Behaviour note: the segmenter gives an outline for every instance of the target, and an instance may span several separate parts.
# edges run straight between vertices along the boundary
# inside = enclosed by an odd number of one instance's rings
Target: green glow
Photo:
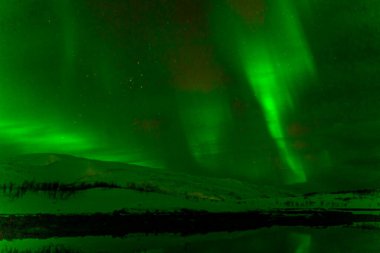
[[[273,20],[263,27],[263,31],[251,32],[247,32],[242,36],[241,49],[241,57],[251,86],[254,93],[261,105],[267,122],[268,128],[272,137],[276,142],[283,159],[291,170],[293,175],[288,178],[288,183],[293,183],[304,182],[307,180],[302,163],[296,153],[290,147],[286,140],[287,136],[284,130],[286,117],[291,113],[294,108],[294,101],[299,89],[297,85],[303,76],[314,73],[313,61],[304,38],[297,19],[297,15],[292,8],[291,3],[284,1],[277,1],[275,7]]]
[[[261,104],[262,108],[264,112],[268,127],[272,137],[276,142],[283,159],[292,171],[293,176],[288,179],[288,183],[302,182],[306,181],[306,177],[303,171],[302,164],[297,160],[297,156],[291,150],[285,140],[286,136],[284,132],[283,117],[292,109],[293,105],[290,92],[287,85],[290,85],[286,81],[283,73],[275,67],[274,62],[268,55],[263,54],[267,49],[262,45],[252,51],[252,52],[247,51],[246,56],[253,56],[253,59],[249,59],[247,62],[248,70],[248,77],[253,89],[255,95]],[[261,56],[257,56],[256,51],[261,52]]]
[[[297,243],[297,247],[295,252],[293,253],[309,253],[311,250],[311,235],[303,234],[292,234],[292,239]]]
[[[63,87],[67,88],[74,84],[75,65],[77,60],[78,55],[76,42],[78,39],[76,35],[77,24],[78,22],[73,14],[73,8],[70,1],[53,1],[53,7],[57,14],[59,24],[62,31],[62,41],[61,54],[62,52],[61,61],[62,67],[60,68],[61,72],[61,80]],[[48,22],[53,22],[56,20],[51,20]]]
[[[137,149],[134,152],[130,149],[111,150],[103,149],[95,149],[97,150],[92,150],[81,152],[78,154],[82,157],[104,161],[109,161],[126,162],[130,164],[148,167],[152,168],[161,169],[165,168],[165,164],[163,163],[162,159],[155,159],[149,157],[145,154],[140,154]]]
[[[275,35],[276,39],[285,38],[285,40],[277,41],[276,46],[279,46],[280,53],[284,56],[282,60],[282,67],[287,75],[290,75],[293,79],[306,74],[307,73],[314,73],[315,69],[312,56],[305,37],[303,34],[302,28],[298,19],[299,14],[295,10],[293,1],[289,0],[284,1],[275,1],[278,6],[277,11],[275,15],[278,16],[278,26],[276,31],[281,31]]]
[[[196,93],[179,96],[178,100],[180,104],[182,121],[183,127],[185,131],[189,147],[195,160],[201,165],[211,167],[215,167],[216,163],[215,159],[218,157],[222,143],[223,132],[230,119],[228,107],[226,103],[225,98],[216,92],[212,92],[206,94]]]
[[[32,153],[39,152],[66,152],[70,153],[80,151],[92,149],[93,144],[88,136],[66,132],[62,129],[52,126],[49,127],[46,125],[29,122],[3,122],[0,123],[0,138],[7,140],[11,143],[22,145],[24,152],[28,152]]]
[[[380,5],[372,1],[356,3],[283,0],[169,1],[122,1],[27,0],[18,2],[3,1],[0,13],[0,153],[14,154],[30,152],[58,152],[104,160],[121,161],[173,170],[192,169],[212,175],[245,179],[253,182],[278,184],[304,182],[308,185],[326,182],[325,175],[331,175],[329,184],[333,185],[334,177],[341,174],[338,168],[349,168],[350,172],[344,174],[348,185],[356,184],[357,166],[368,166],[364,173],[378,173],[371,169],[380,153],[374,139],[379,128],[378,97],[376,84],[378,77],[378,57],[377,15]],[[297,124],[308,131],[303,133],[290,133],[288,129]]]

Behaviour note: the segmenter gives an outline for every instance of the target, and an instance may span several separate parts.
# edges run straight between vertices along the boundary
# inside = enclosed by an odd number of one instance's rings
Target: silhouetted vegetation
[[[153,183],[148,181],[149,182],[145,182],[135,183],[136,182],[129,183],[127,184],[126,189],[135,190],[135,191],[144,192],[152,192],[161,193],[165,193],[169,192],[165,189]]]
[[[367,195],[379,193],[380,192],[376,189],[359,189],[357,190],[353,190],[355,191],[350,190],[344,191],[338,191],[331,193],[334,194],[347,194],[351,193],[359,195]]]
[[[57,199],[66,199],[72,196],[78,192],[86,190],[99,188],[108,189],[122,189],[131,190],[150,193],[150,192],[163,193],[168,193],[169,191],[151,182],[129,183],[125,186],[118,185],[114,183],[102,182],[87,183],[87,182],[67,184],[62,183],[58,182],[42,182],[40,183],[32,181],[25,181],[21,184],[17,185],[12,182],[8,183],[4,183],[1,187],[3,194],[9,197],[14,198],[19,198],[24,196],[28,192],[38,193],[39,192],[47,193],[50,198]]]
[[[34,250],[29,249],[25,250],[21,250],[9,248],[9,249],[6,248],[1,251],[3,253],[79,253],[80,251],[69,249],[62,245],[50,245],[52,246],[47,246],[40,249]]]
[[[32,181],[25,181],[20,185],[16,185],[13,183],[3,184],[2,188],[3,194],[12,198],[19,198],[23,196],[28,192],[43,192],[47,193],[49,197],[54,198],[65,199],[75,194],[76,192],[91,189],[99,188],[118,189],[123,187],[111,183],[101,182],[90,183],[64,184],[57,182],[47,182],[39,183]]]

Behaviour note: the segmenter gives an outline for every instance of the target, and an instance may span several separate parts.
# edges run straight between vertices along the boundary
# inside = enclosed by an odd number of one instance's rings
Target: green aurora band
[[[264,113],[271,136],[276,143],[282,157],[292,172],[288,179],[288,183],[301,183],[307,181],[303,165],[296,152],[292,150],[288,141],[285,126],[286,117],[292,112],[299,86],[303,77],[314,73],[313,61],[299,23],[297,19],[297,13],[292,5],[291,1],[275,1],[273,13],[267,13],[269,21],[253,32],[248,29],[240,38],[241,43],[240,50],[244,67],[254,95],[258,99]]]
[[[198,164],[207,168],[215,168],[218,164],[218,155],[220,154],[224,132],[228,124],[231,120],[229,109],[225,98],[219,94],[208,94],[207,96],[198,94],[191,94],[183,95],[179,98],[183,125],[186,135],[188,144],[194,159]]]

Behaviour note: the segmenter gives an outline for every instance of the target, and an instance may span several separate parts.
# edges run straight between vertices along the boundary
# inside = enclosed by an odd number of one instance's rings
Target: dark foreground
[[[184,210],[179,212],[173,212],[169,213],[163,212],[129,213],[121,211],[110,214],[75,215],[52,215],[48,214],[28,215],[16,215],[0,216],[1,239],[34,238],[64,237],[83,236],[102,236],[107,235],[121,237],[131,233],[173,233],[188,234],[205,233],[221,231],[228,231],[251,230],[265,227],[278,226],[326,227],[333,226],[350,225],[356,222],[361,222],[380,221],[380,216],[373,214],[356,214],[351,211],[323,211],[281,210],[270,212],[216,213]]]

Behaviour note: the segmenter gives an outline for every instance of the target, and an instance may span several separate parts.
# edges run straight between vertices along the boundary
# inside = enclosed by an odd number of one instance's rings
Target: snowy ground
[[[269,196],[285,196],[289,194],[270,188],[264,188],[228,179],[217,179],[192,176],[184,174],[167,172],[155,169],[119,163],[90,160],[65,155],[47,154],[34,154],[21,156],[2,162],[1,167],[0,186],[2,186],[0,213],[4,214],[15,213],[19,214],[36,213],[77,213],[110,212],[121,209],[125,209],[137,211],[156,210],[164,211],[171,210],[178,210],[183,208],[199,210],[216,211],[239,211],[255,209],[263,206],[264,202],[256,199],[269,201]],[[36,185],[57,182],[63,185],[68,185],[75,188],[85,184],[106,183],[120,188],[101,187],[86,189],[79,189],[69,197],[62,198],[58,197],[54,198],[49,197],[49,189],[27,189],[22,196],[14,197],[14,193],[26,183]]]
[[[297,195],[270,187],[262,187],[229,179],[219,179],[194,176],[121,163],[90,160],[66,155],[48,154],[32,154],[15,157],[0,164],[0,187],[2,187],[0,214],[20,214],[49,213],[56,214],[79,213],[112,212],[116,210],[124,209],[129,211],[142,212],[149,210],[170,211],[177,211],[181,209],[203,210],[215,212],[230,211],[238,212],[243,211],[283,209],[321,209],[380,208],[380,193],[375,191],[315,194],[303,195]],[[77,189],[65,197],[52,196],[51,191],[67,191],[67,189]],[[57,186],[53,189],[39,189],[39,184],[56,182]],[[34,185],[35,189],[23,189],[23,194],[17,197],[13,194],[22,187],[26,185]],[[91,187],[100,182],[106,186]],[[63,188],[66,184],[70,188]]]

